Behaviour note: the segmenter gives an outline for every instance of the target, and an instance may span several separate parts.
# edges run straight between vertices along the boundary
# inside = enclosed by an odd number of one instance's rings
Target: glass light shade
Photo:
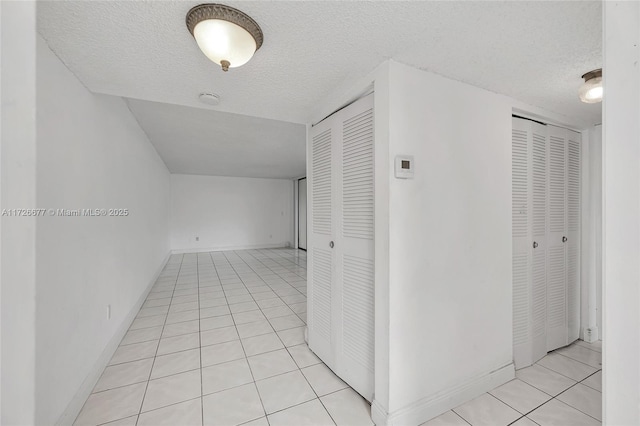
[[[602,101],[603,94],[602,77],[595,77],[588,80],[583,83],[579,90],[579,96],[582,102],[587,103],[597,103]]]
[[[212,61],[222,66],[222,61],[228,61],[231,68],[238,67],[246,63],[251,59],[255,52],[257,47],[256,41],[250,33],[243,28],[231,22],[217,19],[208,19],[200,22],[194,27],[193,34],[195,39],[199,47],[206,56]]]

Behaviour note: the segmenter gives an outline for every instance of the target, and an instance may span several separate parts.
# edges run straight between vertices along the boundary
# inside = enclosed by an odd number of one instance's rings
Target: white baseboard
[[[477,376],[424,398],[391,413],[387,413],[382,405],[374,399],[372,406],[372,419],[377,426],[401,426],[419,425],[449,410],[499,386],[515,378],[515,371],[513,362],[492,372]]]
[[[90,394],[132,323],[153,286],[170,258],[171,253],[168,253],[158,269],[137,301],[120,325],[104,349],[91,370],[61,416],[56,423],[56,426],[63,426],[72,425]]]
[[[172,254],[199,253],[206,252],[227,251],[240,250],[259,249],[280,248],[291,247],[291,242],[280,242],[282,243],[268,244],[247,245],[233,246],[224,246],[204,248],[176,249],[171,251]]]
[[[600,337],[599,334],[599,330],[597,326],[593,326],[589,327],[585,327],[582,334],[583,334],[582,338],[585,342],[592,343],[598,341]]]

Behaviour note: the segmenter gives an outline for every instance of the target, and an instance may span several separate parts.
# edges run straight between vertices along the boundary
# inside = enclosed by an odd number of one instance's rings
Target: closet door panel
[[[512,118],[512,233],[513,255],[512,259],[513,299],[513,327],[514,361],[517,369],[532,365],[531,338],[531,253],[532,247],[530,227],[530,184],[529,149],[532,136],[530,122],[520,119]]]
[[[357,101],[340,112],[339,119],[342,137],[340,165],[341,183],[339,190],[341,207],[339,240],[340,244],[341,267],[339,280],[342,286],[340,305],[341,317],[339,332],[339,376],[370,402],[373,396],[374,349],[374,143],[373,94]]]
[[[333,335],[333,309],[334,297],[332,296],[336,272],[334,254],[330,246],[334,233],[333,214],[335,192],[334,187],[333,147],[335,135],[329,122],[323,122],[311,129],[309,134],[311,139],[307,194],[310,200],[309,206],[310,230],[307,243],[310,254],[308,258],[309,281],[308,296],[308,341],[310,349],[318,355],[329,366],[335,365],[334,347],[335,339]]]
[[[547,306],[548,312],[547,319],[548,323],[547,328],[547,351],[551,351],[563,346],[567,345],[567,309],[566,266],[565,249],[562,245],[549,247],[547,264],[548,268],[547,273]]]
[[[546,278],[547,238],[547,159],[548,155],[547,132],[546,126],[532,122],[531,170],[532,182],[531,188],[532,210],[532,246],[531,293],[531,319],[532,359],[534,363],[547,354],[546,334],[547,320],[547,282]]]
[[[546,273],[547,239],[547,166],[548,150],[546,126],[529,120],[514,118],[512,132],[512,212],[513,252],[513,284],[514,360],[517,369],[531,365],[546,354],[547,277]]]
[[[567,318],[566,252],[563,240],[566,236],[566,190],[567,166],[566,157],[567,145],[565,129],[552,126],[548,126],[549,135],[548,188],[548,241],[547,260],[547,350],[550,351],[566,345],[568,343]]]

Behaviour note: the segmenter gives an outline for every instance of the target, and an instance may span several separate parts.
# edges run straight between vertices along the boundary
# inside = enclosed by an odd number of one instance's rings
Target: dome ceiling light
[[[202,4],[192,8],[186,15],[186,25],[204,54],[212,61],[220,65],[224,71],[228,71],[228,69],[238,67],[248,62],[263,43],[263,34],[258,24],[250,17],[241,11],[223,4]]]
[[[603,94],[602,75],[602,69],[597,69],[584,74],[582,77],[585,81],[579,89],[579,96],[582,102],[587,103],[597,103],[602,101]]]

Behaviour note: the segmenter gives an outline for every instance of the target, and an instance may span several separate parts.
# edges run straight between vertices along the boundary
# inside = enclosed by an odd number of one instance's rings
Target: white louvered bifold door
[[[529,151],[532,134],[529,122],[521,119],[513,118],[512,139],[512,233],[513,255],[512,259],[513,287],[513,332],[514,360],[516,368],[521,368],[532,364],[531,337],[531,237],[530,224],[531,216]]]
[[[547,132],[547,126],[531,122],[532,138],[531,166],[532,170],[532,241],[531,247],[532,253],[531,288],[531,321],[532,363],[536,362],[547,354],[546,322],[547,318],[547,290],[546,267],[547,239],[547,161],[548,155]]]
[[[514,361],[516,368],[526,367],[542,358],[547,352],[567,345],[578,338],[580,326],[579,250],[580,244],[580,134],[566,129],[518,118],[512,118],[512,227],[513,249],[513,321]]]
[[[367,400],[372,401],[374,385],[374,173],[374,144],[373,93],[359,100],[339,112],[339,122],[342,134],[342,144],[338,148],[341,154],[339,182],[340,204],[339,233],[336,243],[337,253],[341,258],[337,282],[341,284],[338,329],[338,375]]]
[[[547,260],[547,350],[549,351],[568,345],[568,322],[567,259],[566,246],[564,240],[567,234],[567,136],[565,129],[547,125],[549,131],[548,188],[548,230],[547,237],[548,241]]]
[[[527,367],[546,355],[546,173],[547,144],[546,139],[546,126],[527,120],[512,118],[512,202],[513,274],[513,321],[514,361],[517,368]]]
[[[565,242],[567,254],[567,280],[568,302],[568,344],[578,339],[580,328],[580,270],[579,265],[580,251],[580,218],[581,204],[580,199],[581,165],[581,137],[579,133],[567,130],[567,138],[568,142],[567,153],[568,164],[567,171],[567,241]]]
[[[308,243],[308,340],[310,349],[343,380],[369,401],[373,400],[374,379],[374,146],[373,93],[344,108],[310,129],[308,155],[309,173],[308,192],[310,220]]]
[[[330,246],[335,228],[334,223],[335,193],[334,158],[334,142],[335,134],[329,121],[325,120],[311,129],[309,134],[310,144],[308,148],[307,164],[308,164],[307,189],[309,222],[307,240],[308,282],[308,345],[330,368],[335,368],[335,340],[333,328],[332,310],[336,267],[334,253]]]

